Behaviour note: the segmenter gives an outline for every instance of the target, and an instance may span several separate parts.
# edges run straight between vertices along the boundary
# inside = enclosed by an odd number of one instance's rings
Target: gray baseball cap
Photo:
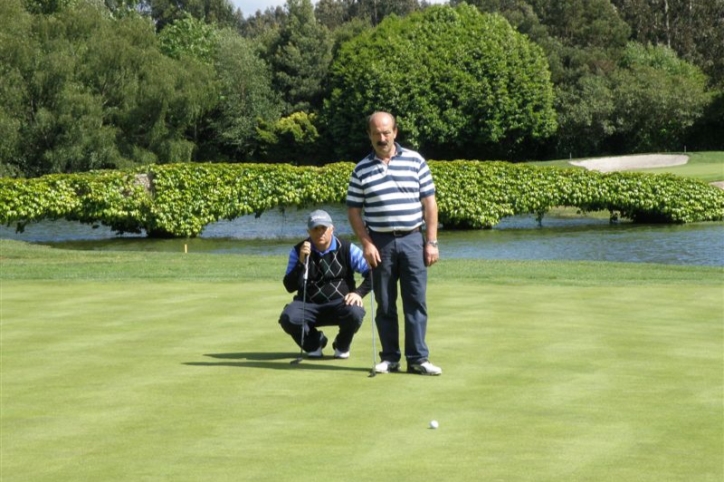
[[[332,227],[333,223],[330,215],[326,211],[322,210],[315,210],[309,215],[308,222],[308,229],[313,229],[318,226]]]

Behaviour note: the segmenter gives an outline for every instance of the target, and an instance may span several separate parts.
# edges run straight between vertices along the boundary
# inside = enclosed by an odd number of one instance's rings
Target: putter
[[[304,354],[304,350],[303,348],[306,329],[306,293],[308,274],[309,259],[312,253],[305,258],[305,266],[303,278],[303,301],[302,316],[303,314],[300,353],[299,357],[289,363],[293,364],[299,364],[303,360]]]
[[[376,335],[375,312],[374,298],[375,296],[374,290],[373,275],[372,270],[370,270],[371,299],[371,324],[370,322],[372,333],[372,367],[368,377],[375,377],[376,375],[375,367],[376,361]]]

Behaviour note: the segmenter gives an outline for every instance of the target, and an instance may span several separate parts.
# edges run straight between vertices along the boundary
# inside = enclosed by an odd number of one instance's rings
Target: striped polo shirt
[[[380,232],[403,231],[415,229],[423,224],[422,199],[435,194],[435,188],[431,173],[425,160],[419,153],[402,147],[396,143],[396,153],[387,165],[373,152],[357,164],[351,175],[347,193],[346,203],[348,207],[363,209],[365,222],[370,230]]]

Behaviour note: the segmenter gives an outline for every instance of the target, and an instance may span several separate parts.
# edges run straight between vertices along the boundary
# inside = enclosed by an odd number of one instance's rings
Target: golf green
[[[399,373],[368,377],[373,360],[369,313],[354,342],[350,360],[323,359],[291,365],[299,350],[277,325],[278,313],[290,298],[269,263],[283,271],[283,260],[213,255],[167,255],[156,253],[77,253],[3,242],[0,264],[1,481],[56,481],[453,481],[720,481],[724,476],[724,286],[721,268],[596,263],[442,262],[431,271],[429,294],[431,360],[444,369],[440,378]],[[439,421],[438,430],[428,428],[432,419]]]

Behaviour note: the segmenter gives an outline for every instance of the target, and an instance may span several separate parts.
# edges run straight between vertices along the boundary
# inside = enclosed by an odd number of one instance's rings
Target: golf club
[[[376,331],[375,316],[375,312],[374,297],[375,299],[373,276],[372,270],[370,269],[371,300],[371,322],[370,322],[372,333],[372,367],[369,374],[370,378],[376,376],[375,366],[376,362]]]
[[[307,255],[305,261],[305,266],[303,278],[303,292],[302,321],[302,329],[300,347],[300,353],[299,357],[289,363],[294,364],[299,364],[303,360],[304,354],[304,341],[306,329],[306,293],[308,274],[309,260],[311,253]]]

